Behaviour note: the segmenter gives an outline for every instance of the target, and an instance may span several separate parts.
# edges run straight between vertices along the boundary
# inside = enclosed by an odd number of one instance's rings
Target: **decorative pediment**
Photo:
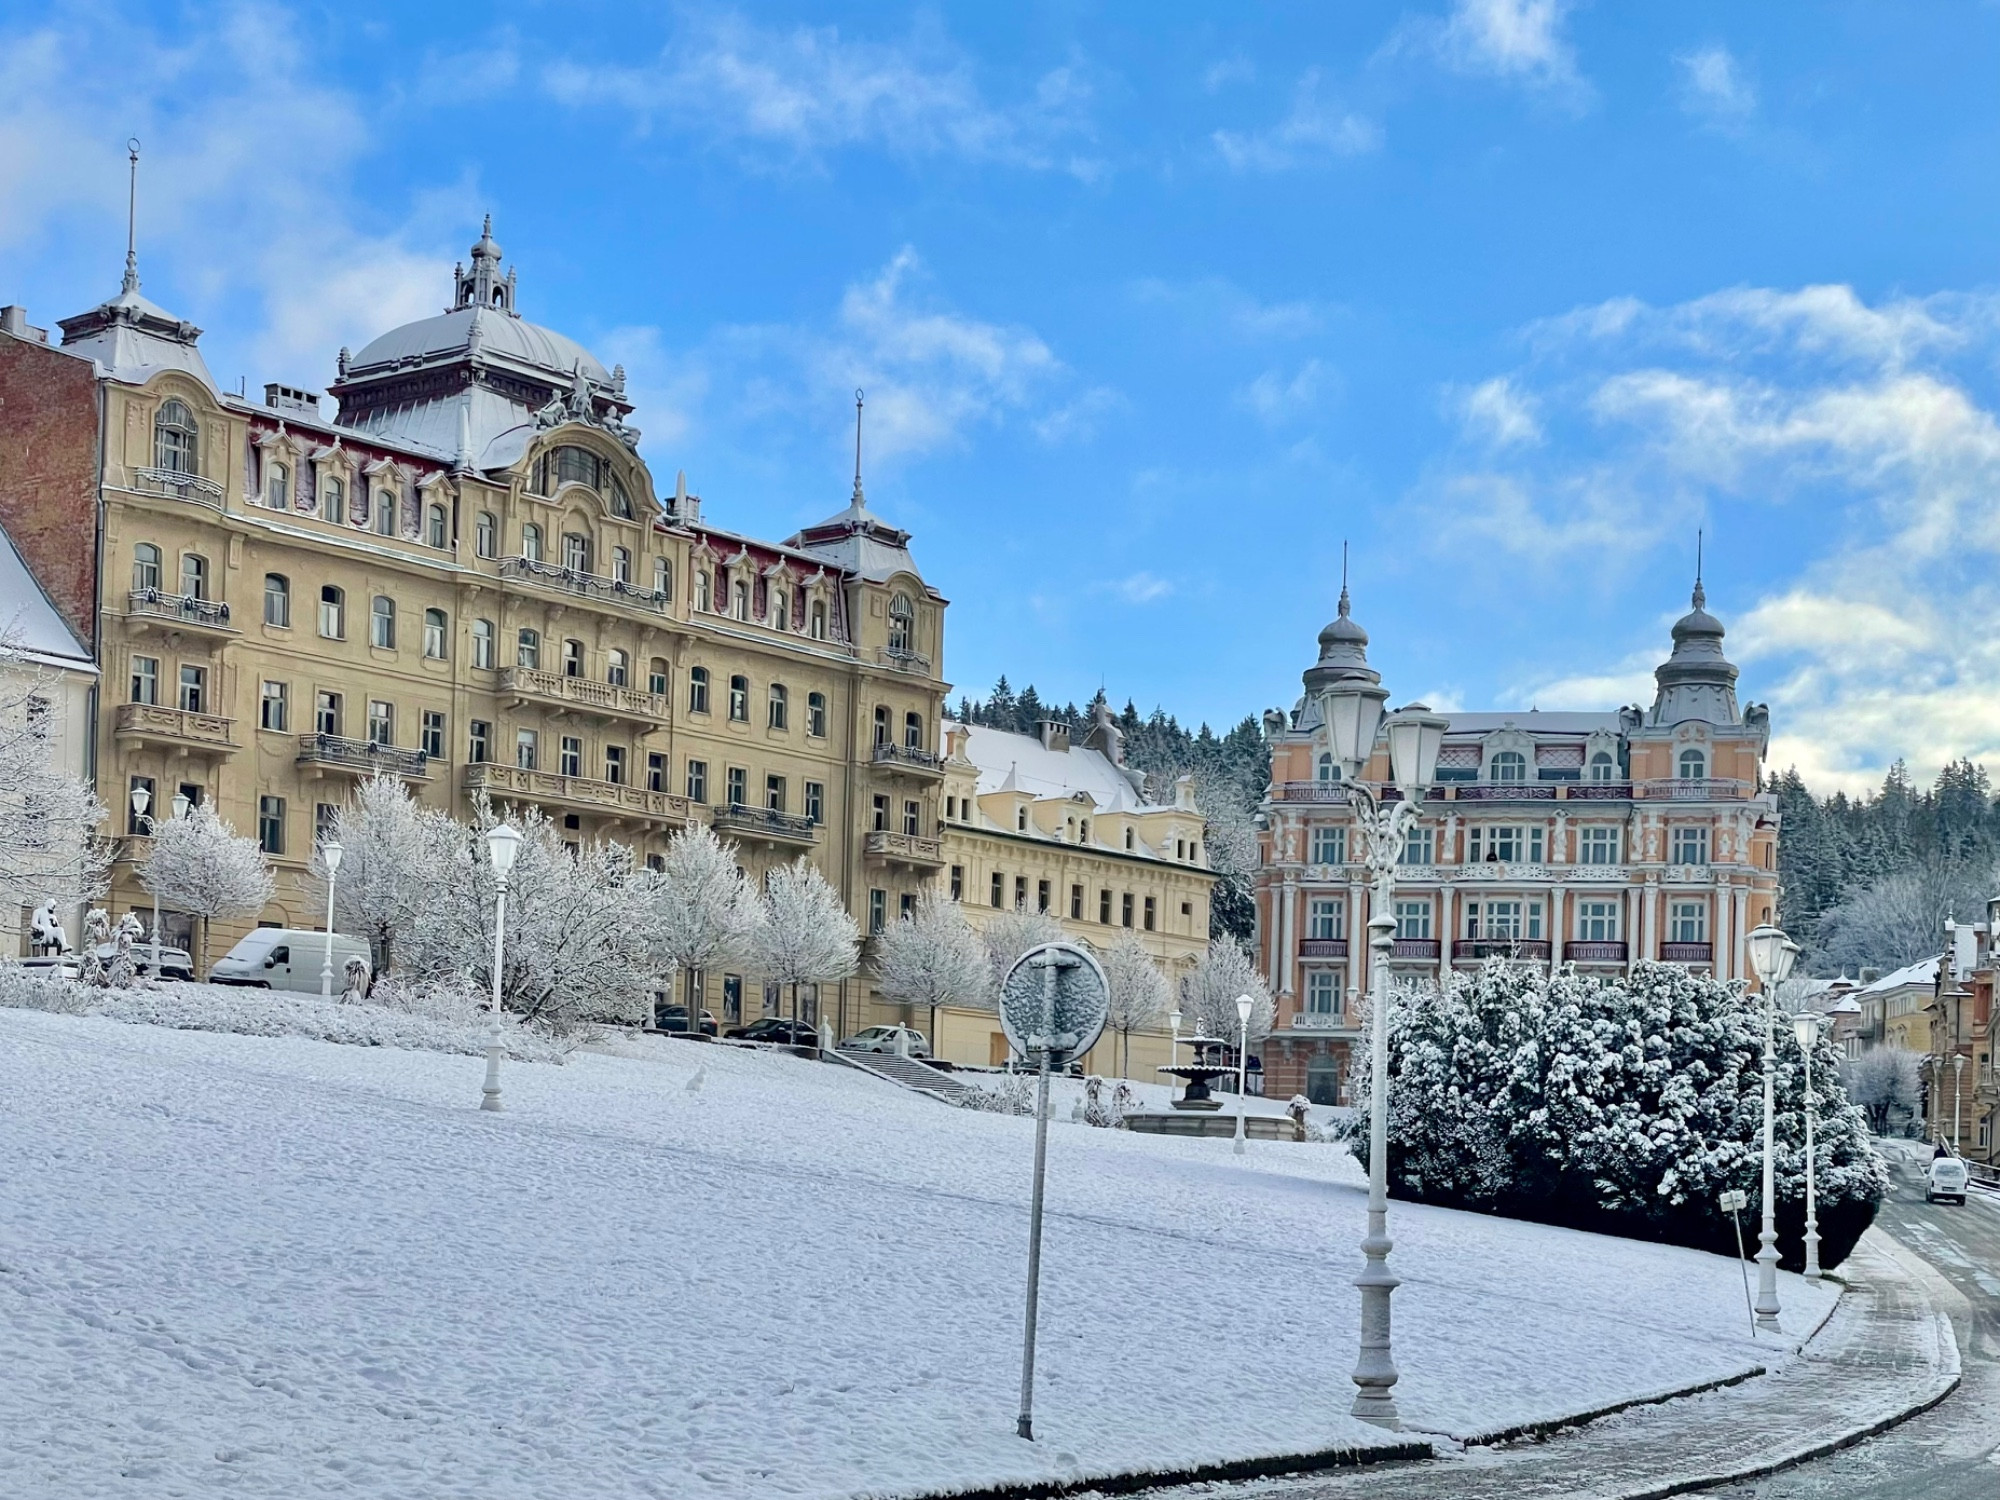
[[[290,433],[281,419],[275,430],[264,430],[253,441],[258,448],[267,453],[289,454],[295,458],[304,454],[306,446],[299,438]]]

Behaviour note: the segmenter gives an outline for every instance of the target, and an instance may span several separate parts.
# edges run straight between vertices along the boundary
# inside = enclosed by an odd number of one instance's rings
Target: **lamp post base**
[[[1781,1331],[1779,1320],[1780,1305],[1777,1293],[1776,1275],[1779,1258],[1775,1245],[1775,1233],[1766,1229],[1760,1236],[1763,1243],[1755,1258],[1759,1266],[1758,1291],[1755,1306],[1756,1328],[1776,1333]]]
[[[1804,1277],[1809,1284],[1818,1285],[1822,1278],[1822,1271],[1819,1255],[1820,1238],[1815,1225],[1809,1224],[1804,1237],[1805,1252],[1804,1269]]]
[[[1359,1419],[1394,1432],[1403,1429],[1392,1391],[1400,1376],[1391,1353],[1391,1295],[1401,1281],[1388,1269],[1387,1256],[1392,1244],[1385,1236],[1371,1236],[1362,1244],[1367,1263],[1354,1283],[1362,1293],[1360,1353],[1352,1379],[1359,1389],[1350,1412]]]
[[[501,1058],[504,1050],[497,1022],[490,1031],[486,1054],[486,1073],[482,1089],[481,1111],[502,1111],[500,1075]]]

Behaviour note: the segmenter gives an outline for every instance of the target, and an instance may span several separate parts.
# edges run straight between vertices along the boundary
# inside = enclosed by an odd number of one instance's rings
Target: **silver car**
[[[911,1027],[896,1025],[879,1025],[866,1028],[840,1044],[841,1050],[872,1053],[902,1054],[927,1059],[930,1055],[929,1043],[921,1032]]]

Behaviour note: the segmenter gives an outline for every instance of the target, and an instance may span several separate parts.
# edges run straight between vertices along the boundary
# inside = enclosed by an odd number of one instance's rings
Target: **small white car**
[[[1927,1203],[1951,1201],[1963,1206],[1966,1202],[1969,1174],[1964,1162],[1955,1157],[1946,1156],[1935,1158],[1930,1165],[1925,1199]]]
[[[899,1053],[913,1057],[926,1058],[930,1056],[929,1044],[923,1034],[914,1028],[896,1025],[879,1025],[866,1028],[840,1044],[842,1051],[895,1054]]]

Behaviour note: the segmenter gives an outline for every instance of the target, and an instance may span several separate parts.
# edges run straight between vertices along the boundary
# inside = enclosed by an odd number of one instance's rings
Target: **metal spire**
[[[130,177],[128,195],[128,246],[122,288],[123,293],[136,293],[140,285],[136,255],[136,177],[141,142],[134,136],[127,141]]]
[[[862,475],[862,431],[863,391],[858,387],[855,394],[856,399],[855,471],[852,504],[858,508],[864,505]]]
[[[1705,591],[1703,585],[1703,549],[1704,531],[1698,528],[1697,539],[1697,573],[1692,598],[1692,604],[1695,609],[1705,609]]]
[[[1347,619],[1350,615],[1350,599],[1348,585],[1348,561],[1349,543],[1343,539],[1342,564],[1342,585],[1338,603],[1338,616]]]

